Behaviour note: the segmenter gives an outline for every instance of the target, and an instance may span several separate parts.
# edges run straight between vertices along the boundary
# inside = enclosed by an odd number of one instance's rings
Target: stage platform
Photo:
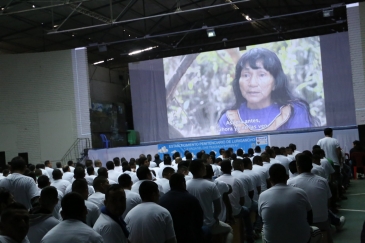
[[[323,131],[314,131],[312,132],[286,133],[282,134],[250,136],[250,135],[232,137],[228,138],[222,138],[216,137],[209,139],[193,139],[189,141],[171,141],[157,144],[134,146],[89,150],[88,155],[89,159],[93,160],[100,159],[105,167],[106,162],[111,160],[115,157],[124,157],[129,161],[130,158],[138,158],[140,154],[151,154],[152,158],[156,153],[164,154],[162,153],[167,153],[171,154],[175,151],[183,152],[185,148],[191,144],[189,151],[195,150],[197,151],[204,150],[208,152],[212,150],[217,152],[221,147],[224,148],[232,147],[234,149],[243,148],[247,151],[248,147],[254,147],[255,143],[247,143],[241,144],[237,143],[232,146],[227,142],[225,146],[221,141],[236,139],[241,140],[245,138],[256,138],[256,142],[260,139],[264,139],[267,138],[267,142],[259,145],[266,146],[267,144],[270,146],[288,146],[290,142],[296,144],[297,150],[301,151],[306,150],[312,150],[312,146],[316,144],[318,140],[324,137]],[[350,128],[352,129],[346,129],[334,130],[334,138],[338,139],[341,147],[347,154],[352,147],[352,142],[359,139],[358,129]],[[215,146],[213,147],[210,143],[208,146],[207,141],[215,141]],[[167,149],[171,147],[174,149]],[[167,150],[162,149],[163,147]]]

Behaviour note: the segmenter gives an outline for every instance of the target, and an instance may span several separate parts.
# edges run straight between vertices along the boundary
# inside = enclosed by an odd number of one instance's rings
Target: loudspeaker
[[[0,167],[4,169],[6,166],[6,158],[5,153],[6,152],[2,151],[0,153]]]
[[[18,157],[19,156],[21,157],[25,160],[27,167],[29,163],[28,158],[28,153],[26,152],[22,153],[18,153]]]

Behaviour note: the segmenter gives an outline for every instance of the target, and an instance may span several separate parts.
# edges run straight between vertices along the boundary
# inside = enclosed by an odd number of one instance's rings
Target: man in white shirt
[[[98,243],[102,243],[104,242],[102,237],[85,223],[86,221],[86,216],[88,212],[85,205],[85,201],[80,194],[76,193],[69,193],[63,198],[61,203],[62,207],[61,216],[62,214],[63,221],[49,231],[42,239],[41,243],[62,243],[79,242]]]
[[[162,173],[165,167],[169,167],[174,168],[171,163],[171,157],[165,157],[164,160],[164,162],[159,164],[160,169],[157,172],[157,177],[159,178],[163,178],[163,177]]]
[[[139,179],[139,181],[133,184],[131,190],[132,192],[139,193],[139,188],[142,182],[147,181],[152,181],[152,176],[150,171],[148,167],[146,166],[140,166],[137,170],[137,176]],[[162,186],[156,183],[158,185],[159,193],[160,191],[160,196],[162,196],[164,195],[163,191]]]
[[[313,152],[312,150],[313,156],[318,155],[320,159],[320,164],[321,166],[324,170],[325,174],[325,178],[329,181],[331,180],[331,177],[335,171],[331,164],[330,163],[325,157],[324,149],[323,151],[318,145],[314,145],[316,146],[313,146]],[[314,147],[317,146],[319,147]]]
[[[85,200],[85,204],[87,208],[86,224],[90,226],[91,228],[94,225],[100,214],[100,210],[97,205],[89,201],[87,201],[88,197],[88,186],[86,180],[78,179],[73,182],[72,187],[72,192],[75,192],[80,194],[83,198]]]
[[[0,187],[4,187],[9,190],[14,197],[15,201],[20,203],[24,205],[28,210],[32,207],[32,203],[36,201],[39,195],[39,191],[35,182],[31,177],[25,176],[23,175],[26,168],[26,163],[22,157],[14,157],[10,163],[11,165],[11,174],[5,178],[0,181]]]
[[[116,168],[114,167],[114,163],[112,161],[108,161],[106,164],[106,167],[108,171],[108,178],[112,180],[113,181],[117,182],[118,181],[118,177],[122,174],[122,171],[117,171],[113,168]]]
[[[86,174],[85,178],[89,186],[92,186],[93,184],[94,179],[97,177],[95,172],[94,167],[90,166],[86,168],[87,176]]]
[[[78,166],[74,171],[74,176],[73,180],[78,180],[78,179],[87,181],[85,179],[85,171],[82,167]],[[96,192],[92,186],[88,186],[88,190],[90,196],[91,195]],[[70,193],[72,190],[72,184],[71,184],[66,188],[65,193],[65,194]]]
[[[104,242],[113,243],[127,243],[129,234],[125,223],[122,217],[122,215],[126,207],[126,200],[125,193],[122,187],[118,184],[114,184],[107,189],[105,196],[105,205],[101,209],[101,213],[98,219],[93,227],[93,229],[103,237]]]
[[[305,191],[308,197],[310,203],[312,207],[313,215],[313,222],[311,225],[318,227],[320,230],[328,232],[328,242],[332,242],[330,223],[328,219],[328,206],[329,200],[332,196],[327,180],[312,173],[311,174],[312,166],[312,162],[310,157],[303,153],[296,156],[296,160],[297,168],[299,175],[295,177],[288,180],[287,183],[288,185],[299,188]]]
[[[261,180],[260,175],[252,170],[253,168],[252,162],[249,158],[245,158],[242,160],[243,164],[243,174],[249,178],[250,179],[253,186],[254,192],[253,198],[252,198],[256,205],[256,210],[257,208],[257,202],[259,195],[261,192]]]
[[[297,149],[297,148],[295,144],[291,143],[289,145],[290,149],[291,147],[292,152],[292,156],[295,158],[296,155],[302,152],[299,151],[295,149]]]
[[[289,164],[290,178],[293,178],[299,175],[297,169],[296,165],[296,161],[293,161]]]
[[[273,186],[269,189],[261,193],[258,204],[259,204],[259,215],[262,217],[264,225],[263,230],[263,238],[268,242],[293,242],[298,243],[319,242],[320,239],[311,239],[311,230],[310,225],[312,222],[313,217],[312,210],[307,194],[301,189],[289,186],[286,185],[288,177],[284,166],[280,164],[273,164],[269,170],[270,180]],[[284,228],[286,232],[282,232]],[[321,239],[321,234],[318,235]]]
[[[252,170],[259,175],[261,182],[261,192],[267,190],[268,186],[270,183],[268,182],[269,176],[267,172],[267,169],[263,167],[263,163],[262,158],[261,156],[254,156],[252,160],[253,161],[253,165]]]
[[[114,157],[116,158],[113,158],[114,165],[114,169],[115,171],[120,173],[120,175],[123,171],[123,169],[121,165],[120,159],[118,157]]]
[[[106,205],[104,205],[105,198],[105,194],[109,186],[109,182],[107,178],[101,176],[97,176],[93,182],[93,186],[95,191],[95,193],[89,196],[87,200],[95,204],[99,209]]]
[[[62,163],[60,162],[56,162],[56,168],[60,170],[61,172],[62,174],[63,172],[62,167]]]
[[[264,152],[261,155],[261,157],[263,162],[263,166],[267,171],[268,175],[269,174],[268,172],[272,164],[270,162],[270,155],[268,153]]]
[[[26,207],[22,203],[14,202],[6,207],[4,211],[3,210],[1,214],[0,225],[0,243],[27,243],[26,237],[29,229],[29,214]]]
[[[327,157],[333,161],[335,171],[334,176],[334,180],[337,181],[337,187],[340,199],[347,199],[346,197],[342,195],[342,184],[340,179],[341,175],[340,169],[341,161],[341,149],[338,140],[332,137],[333,135],[333,130],[330,128],[326,128],[325,130],[324,128],[324,133],[325,137],[319,140],[317,143],[324,151]]]
[[[243,149],[239,148],[238,150],[237,148],[237,159],[243,159],[244,157],[244,153]]]
[[[50,181],[48,177],[44,175],[42,175],[38,177],[38,189],[39,187],[38,195],[40,195],[43,188],[49,187],[51,185]],[[53,213],[52,213],[55,218],[59,220],[61,220],[61,218],[59,212],[59,211],[61,207],[61,201],[64,195],[61,191],[57,189],[58,197],[58,202],[54,208]]]
[[[53,181],[52,183],[51,181],[51,186],[53,186],[58,190],[60,190],[64,195],[66,190],[66,189],[71,183],[69,181],[65,180],[62,179],[62,175],[63,176],[60,170],[58,169],[54,169],[52,173]]]
[[[98,169],[98,176],[99,176],[103,177],[108,178],[109,183],[110,185],[117,184],[119,183],[116,181],[111,180],[109,177],[109,175],[107,169],[103,167],[102,167]]]
[[[51,182],[53,181],[52,175],[54,168],[53,170],[51,161],[47,160],[45,162],[44,161],[45,169],[47,172],[50,178]]]
[[[123,169],[123,174],[126,174],[130,176],[133,183],[137,183],[135,182],[139,181],[138,177],[137,177],[135,172],[132,172],[130,166],[128,165],[129,166],[124,166]]]
[[[151,181],[144,181],[139,188],[139,192],[143,202],[132,209],[125,217],[125,221],[130,232],[130,234],[128,238],[131,243],[149,242],[158,243],[176,243],[176,239],[173,224],[172,218],[168,210],[158,205],[159,197],[159,192],[157,184]]]
[[[40,195],[39,202],[40,206],[36,209],[32,210],[29,216],[29,225],[30,227],[27,236],[30,242],[31,243],[39,243],[44,236],[45,236],[47,232],[57,225],[60,221],[54,217],[53,218],[52,212],[53,214],[54,209],[58,202],[58,193],[56,188],[52,186],[48,186],[43,188]]]
[[[158,180],[154,181],[162,187],[162,191],[165,195],[170,189],[169,180],[172,174],[176,172],[175,171],[173,168],[169,167],[165,167],[163,170],[162,174],[163,178],[157,179]]]
[[[274,147],[274,150],[276,155],[275,159],[279,161],[280,161],[281,164],[286,168],[287,172],[288,176],[289,174],[289,163],[292,161],[288,159],[283,153],[285,152],[285,148],[283,146],[282,148]]]
[[[143,202],[139,194],[131,191],[131,188],[133,184],[133,182],[128,174],[123,174],[118,178],[119,186],[120,184],[123,188],[125,192],[126,200],[126,207],[124,212],[122,216],[123,218],[123,220],[128,213],[128,212],[137,205]]]
[[[69,165],[70,171],[71,172],[73,173],[75,169],[74,164],[72,160],[71,160],[67,162],[68,167]]]
[[[312,165],[313,167],[311,173],[312,173],[321,177],[327,180],[326,173],[324,169],[321,165],[320,160],[321,160],[319,155],[312,155]]]
[[[244,206],[248,208],[249,210],[252,206],[252,199],[254,195],[254,187],[251,180],[247,174],[246,176],[243,172],[244,168],[243,161],[238,159],[236,159],[233,163],[234,172],[233,170],[232,175],[232,176],[240,180],[242,183],[244,187],[245,192],[243,193],[245,194],[244,197],[245,199]],[[222,163],[225,162],[224,160]]]
[[[233,192],[228,195],[232,208],[232,213],[234,217],[241,217],[244,222],[244,226],[242,229],[242,231],[246,230],[246,236],[247,242],[254,242],[253,233],[253,229],[250,216],[250,210],[246,207],[244,207],[245,201],[245,189],[242,181],[236,177],[231,175],[232,166],[230,161],[225,160],[221,164],[221,169],[224,174],[215,180],[224,182],[231,186]],[[234,161],[240,161],[239,159]],[[246,159],[250,161],[247,157]]]
[[[70,171],[70,167],[67,165],[63,167],[63,174],[62,179],[69,181],[71,184],[72,182],[72,180],[74,176],[74,173]]]
[[[221,221],[219,221],[218,217],[221,211],[221,205],[220,198],[221,196],[218,190],[216,185],[214,183],[204,179],[203,178],[206,173],[206,168],[204,164],[200,161],[196,160],[191,162],[189,169],[193,175],[193,179],[187,181],[187,191],[198,199],[204,213],[204,225],[210,228],[212,235],[221,234],[226,234],[225,241],[227,243],[232,242],[233,236],[233,232],[231,227],[227,224]]]

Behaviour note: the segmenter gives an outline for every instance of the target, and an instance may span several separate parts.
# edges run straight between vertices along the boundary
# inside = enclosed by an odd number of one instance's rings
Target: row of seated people
[[[253,154],[245,154],[239,149],[235,155],[229,150],[220,151],[221,155],[217,158],[212,154],[197,154],[198,159],[192,160],[192,154],[185,153],[185,158],[164,156],[164,160],[151,163],[151,158],[140,156],[137,167],[134,161],[127,162],[118,158],[108,161],[105,169],[100,161],[86,161],[85,166],[79,164],[74,167],[72,161],[63,167],[56,164],[57,169],[53,169],[51,161],[46,161],[43,166],[30,166],[26,168],[24,160],[18,156],[10,162],[10,175],[3,174],[0,180],[0,203],[1,207],[0,242],[170,242],[210,242],[217,239],[214,235],[220,235],[223,242],[232,242],[233,232],[231,225],[236,221],[242,220],[240,233],[247,242],[254,242],[259,236],[263,227],[263,239],[269,242],[306,242],[310,239],[314,242],[321,237],[320,231],[330,231],[330,223],[340,229],[344,223],[344,217],[339,218],[328,209],[327,202],[332,196],[330,188],[332,174],[331,165],[325,158],[324,151],[316,147],[311,151],[306,151],[287,154],[288,148],[267,148],[263,154],[257,146]],[[279,230],[286,228],[285,234]],[[331,242],[330,234],[327,242]]]

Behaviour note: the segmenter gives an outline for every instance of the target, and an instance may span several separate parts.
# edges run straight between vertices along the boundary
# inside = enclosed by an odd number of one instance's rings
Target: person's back
[[[338,157],[336,152],[336,148],[340,147],[339,146],[338,140],[334,138],[330,137],[325,137],[321,139],[316,143],[324,150],[324,151],[327,157],[333,161],[335,165],[339,165]]]
[[[40,203],[40,207],[32,211],[29,218],[29,230],[27,235],[30,243],[39,243],[44,236],[54,227],[61,222],[52,215],[54,209],[58,202],[58,192],[56,188],[52,186],[49,186],[42,189],[41,194],[39,201]]]
[[[143,201],[142,203],[136,206],[126,215],[125,220],[130,233],[128,240],[132,243],[152,242],[157,243],[176,242],[175,234],[173,226],[173,222],[170,214],[168,210],[158,205],[157,203],[159,199],[158,185],[151,181],[144,181],[139,188],[139,192]]]
[[[80,194],[72,192],[68,194],[63,198],[61,203],[62,207],[61,215],[63,219],[63,221],[53,228],[45,235],[41,241],[41,243],[63,243],[78,242],[99,243],[103,243],[103,239],[100,235],[87,225],[85,223],[87,211],[84,200]]]
[[[263,229],[265,238],[267,242],[294,243],[307,243],[310,239],[310,227],[307,220],[308,212],[312,210],[307,195],[302,189],[292,187],[286,185],[287,176],[285,167],[280,164],[275,164],[270,169],[270,179],[273,184],[271,188],[261,193],[258,204],[259,204],[258,212],[262,219],[264,224]]]
[[[164,195],[160,200],[159,204],[163,207],[167,209],[170,213],[173,220],[173,224],[176,235],[177,242],[181,242],[198,243],[202,242],[202,229],[204,216],[203,211],[198,200],[193,196],[186,191],[186,186],[184,176],[181,174],[173,174],[170,179],[171,190]]]
[[[33,198],[35,198],[39,195],[39,191],[37,186],[35,182],[31,177],[25,176],[23,174],[25,170],[25,161],[20,157],[14,157],[11,162],[11,168],[12,174],[1,180],[0,181],[0,187],[4,187],[8,189],[14,197],[15,201],[20,203],[27,207],[29,210],[32,206],[31,202]]]
[[[126,206],[125,210],[122,215],[123,220],[128,213],[128,212],[137,205],[143,202],[139,194],[131,191],[131,188],[133,184],[132,179],[128,174],[123,174],[118,178],[118,182],[123,188],[125,193],[126,201]]]

